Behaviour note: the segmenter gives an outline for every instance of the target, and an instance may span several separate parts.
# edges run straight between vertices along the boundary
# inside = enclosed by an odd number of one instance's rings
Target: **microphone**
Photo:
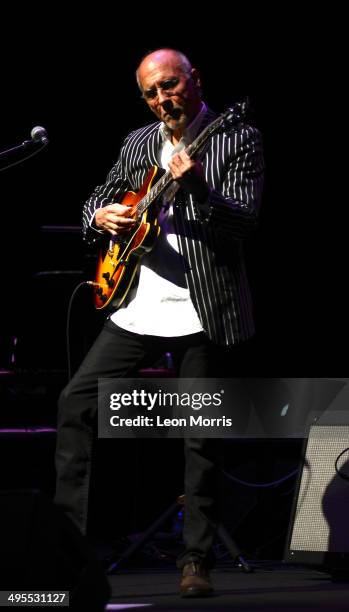
[[[22,159],[17,159],[0,168],[0,172],[6,169],[18,164],[27,159],[28,159],[42,150],[49,142],[48,138],[47,133],[44,127],[40,126],[35,126],[31,131],[31,139],[23,141],[21,144],[12,147],[6,150],[0,151],[0,164],[4,158],[6,161],[9,157],[10,161],[12,157],[25,150],[29,149],[29,151],[35,149],[34,151],[28,154]],[[38,144],[42,146],[37,147],[33,146]]]
[[[41,143],[45,145],[49,142],[45,128],[41,126],[35,126],[31,131],[31,137],[33,142],[37,143]]]

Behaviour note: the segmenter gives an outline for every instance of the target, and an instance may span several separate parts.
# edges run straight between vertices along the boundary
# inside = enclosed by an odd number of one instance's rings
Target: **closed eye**
[[[168,79],[160,83],[161,90],[162,89],[166,91],[174,88],[178,84],[179,80],[178,78],[171,78],[173,79]]]
[[[147,99],[154,99],[156,98],[158,89],[160,89],[168,92],[172,90],[177,86],[179,82],[179,78],[175,77],[173,78],[167,79],[161,82],[160,83],[158,88],[154,87],[146,90],[143,92],[143,96]]]

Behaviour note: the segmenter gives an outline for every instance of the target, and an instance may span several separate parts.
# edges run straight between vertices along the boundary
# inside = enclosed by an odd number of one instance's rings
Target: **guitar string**
[[[170,182],[171,177],[170,172],[167,172],[151,189],[135,206],[138,215],[141,209],[141,216],[153,201],[159,197],[164,188],[166,188]],[[212,132],[216,131],[218,124],[223,120],[220,116],[216,121],[212,122],[198,137],[195,141],[188,146],[187,151],[190,156],[196,153],[211,134]],[[139,227],[138,226],[133,235],[128,240],[122,253],[118,257],[119,263],[124,258],[130,245],[137,234]],[[112,279],[117,270],[117,267],[115,267],[111,276]]]
[[[151,189],[135,206],[137,213],[142,209],[140,217],[154,200],[158,198],[171,181],[170,171],[168,171]],[[199,151],[201,147],[212,133],[216,132],[219,125],[224,123],[226,112],[224,115],[219,117],[205,128],[199,135],[195,141],[188,146],[186,150],[188,154],[192,156]],[[124,257],[130,245],[139,230],[139,225],[132,236],[128,241],[123,252],[119,258],[118,257],[120,263]],[[111,276],[112,279],[115,273],[116,273],[117,267],[115,267]],[[241,116],[234,119],[237,120],[241,120]],[[230,108],[228,112],[233,111]]]
[[[141,215],[149,206],[161,193],[164,187],[167,187],[167,184],[162,185],[162,183],[170,182],[170,172],[167,172],[158,183],[156,183],[149,193],[136,204],[137,214],[141,209]],[[217,125],[222,122],[222,117],[219,117],[208,126],[198,137],[194,142],[189,145],[186,150],[188,155],[192,155],[196,153],[207,139],[208,136],[217,129]],[[150,200],[149,202],[146,200]]]

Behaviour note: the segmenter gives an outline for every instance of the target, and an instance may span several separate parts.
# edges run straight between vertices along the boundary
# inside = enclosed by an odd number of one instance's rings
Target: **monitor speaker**
[[[0,491],[0,518],[1,544],[0,567],[2,588],[6,590],[41,591],[70,591],[70,609],[103,610],[110,597],[110,587],[100,562],[86,540],[68,518],[42,492],[35,490],[11,490],[9,491]]]
[[[307,563],[345,570],[349,570],[349,433],[348,416],[342,415],[335,419],[333,414],[321,417],[321,419],[310,426],[308,437],[306,441],[303,456],[286,545],[285,560],[289,562]]]

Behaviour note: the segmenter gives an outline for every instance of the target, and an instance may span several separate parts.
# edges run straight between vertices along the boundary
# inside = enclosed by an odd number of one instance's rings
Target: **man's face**
[[[138,72],[138,77],[143,96],[152,112],[157,116],[159,120],[163,121],[171,131],[182,131],[193,119],[199,111],[201,103],[199,91],[199,79],[195,69],[191,70],[190,74],[186,73],[180,65],[178,58],[172,54],[165,52],[155,58],[145,59],[140,66]]]

